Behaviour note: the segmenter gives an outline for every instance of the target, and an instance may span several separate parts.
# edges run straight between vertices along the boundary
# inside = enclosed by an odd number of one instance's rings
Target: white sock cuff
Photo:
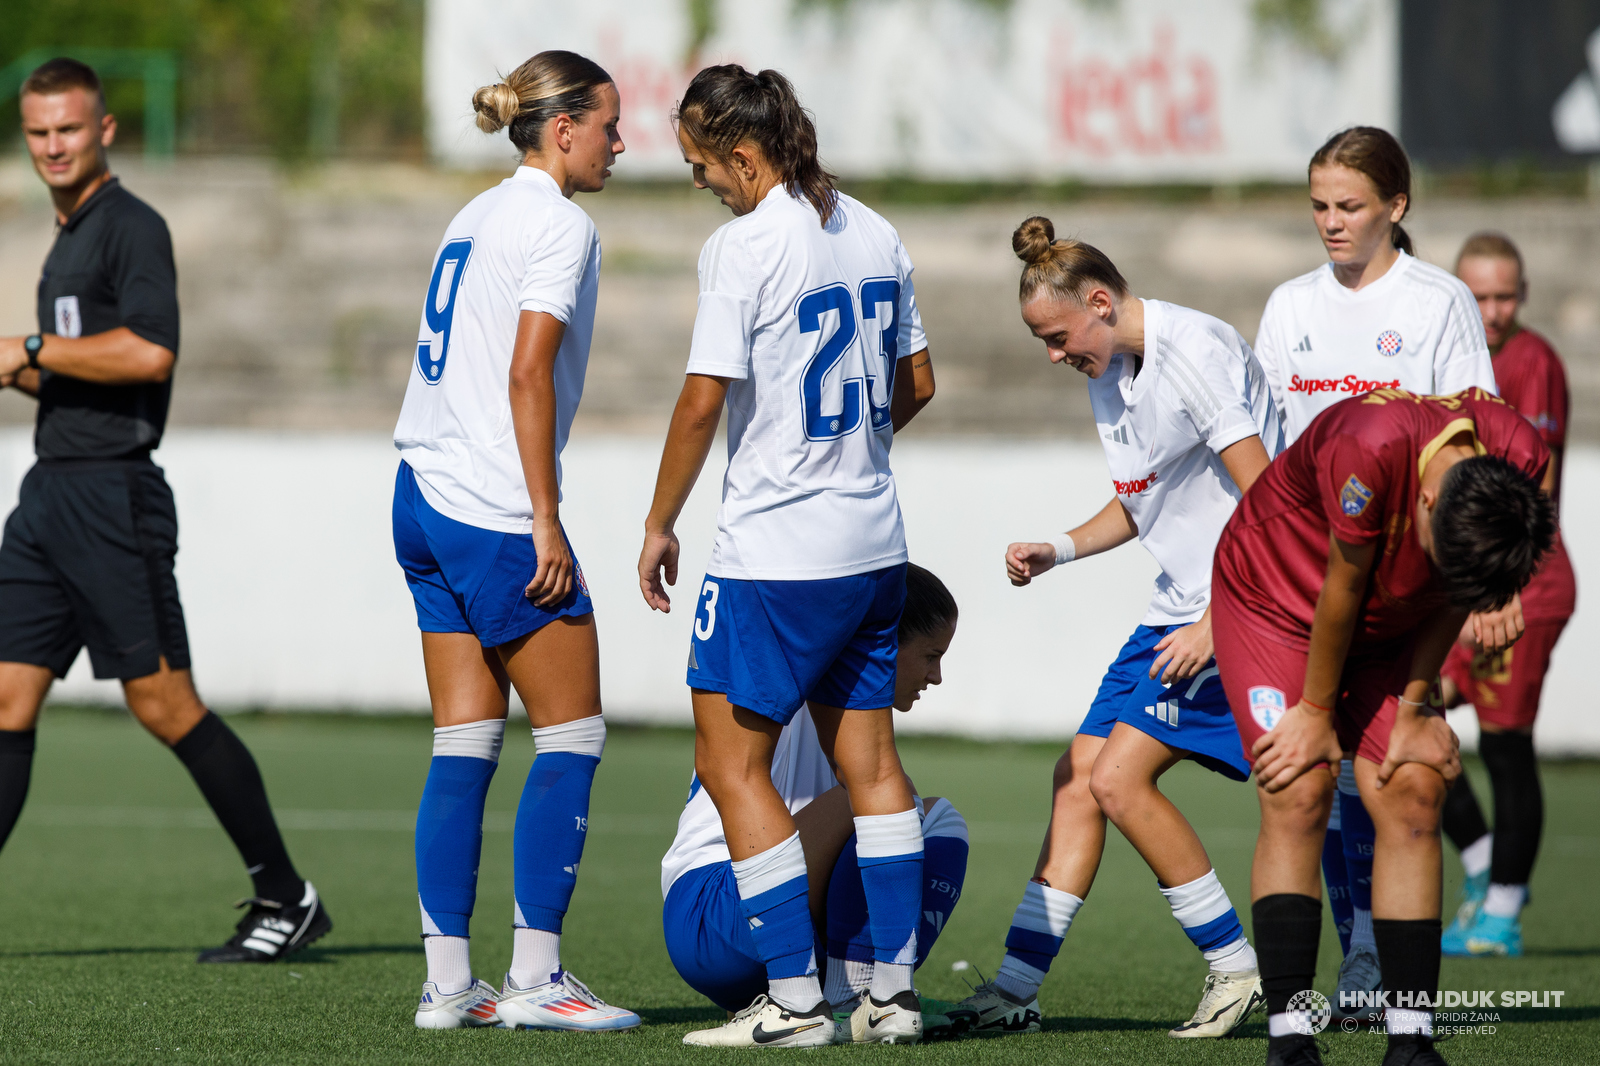
[[[964,842],[970,842],[967,823],[964,818],[953,806],[948,799],[940,798],[928,811],[922,823],[922,834],[924,839],[936,837],[956,838]]]
[[[1085,901],[1073,895],[1041,884],[1030,880],[1013,917],[1012,926],[1062,939],[1065,936],[1076,914]]]
[[[1212,971],[1231,973],[1245,972],[1258,969],[1258,959],[1247,938],[1242,937],[1232,943],[1219,948],[1203,951],[1202,954]]]
[[[1490,883],[1482,907],[1484,914],[1497,917],[1512,918],[1517,917],[1526,901],[1528,886]]]
[[[1337,782],[1337,789],[1342,794],[1359,797],[1359,789],[1356,779],[1354,767],[1354,760],[1342,760],[1340,766]]]
[[[1472,877],[1487,871],[1491,865],[1493,833],[1486,833],[1461,851],[1460,856],[1466,876]]]
[[[1287,1013],[1270,1015],[1268,1021],[1269,1037],[1279,1037],[1293,1035],[1299,1032],[1291,1024]]]
[[[923,833],[921,821],[915,808],[893,814],[876,816],[855,816],[854,821],[857,838],[857,853],[860,858],[880,858],[923,853]]]
[[[478,758],[497,763],[504,738],[505,719],[494,719],[443,727],[436,727],[433,731],[433,756],[444,756]]]
[[[733,861],[731,865],[735,876],[739,894],[742,899],[748,899],[780,886],[796,878],[806,878],[805,858],[798,831],[779,844],[747,859]]]
[[[565,752],[601,758],[606,740],[606,727],[603,715],[594,716],[552,726],[532,729],[537,754]]]
[[[1190,928],[1208,923],[1224,916],[1233,906],[1214,869],[1194,881],[1170,889],[1163,886],[1159,889],[1168,901],[1176,920],[1185,928]]]

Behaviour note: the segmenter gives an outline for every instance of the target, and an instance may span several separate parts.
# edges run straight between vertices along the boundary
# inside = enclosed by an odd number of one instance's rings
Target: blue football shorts
[[[1089,711],[1078,732],[1087,736],[1108,737],[1117,722],[1125,723],[1176,749],[1188,752],[1191,759],[1212,770],[1239,781],[1247,780],[1250,771],[1214,658],[1195,677],[1169,687],[1148,675],[1157,655],[1156,644],[1169,633],[1184,626],[1149,627],[1142,624],[1136,628],[1108,670]]]
[[[693,688],[726,694],[729,701],[785,725],[807,701],[848,709],[884,709],[893,703],[900,617],[904,605],[906,564],[834,579],[753,581],[707,575],[699,586],[686,682]]]
[[[396,479],[392,513],[395,553],[413,596],[420,631],[439,633],[471,633],[486,647],[495,647],[529,634],[560,617],[580,617],[593,612],[593,604],[574,553],[574,582],[567,596],[552,608],[536,606],[524,593],[535,572],[537,559],[531,535],[488,530],[457,521],[438,512],[422,496],[412,469],[402,460]]]

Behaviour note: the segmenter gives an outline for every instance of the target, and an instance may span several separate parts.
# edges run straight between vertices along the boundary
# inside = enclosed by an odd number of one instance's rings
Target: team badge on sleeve
[[[1389,357],[1397,356],[1403,348],[1403,340],[1400,334],[1392,330],[1386,330],[1379,334],[1376,343],[1377,350],[1380,354]]]
[[[1340,496],[1341,509],[1345,515],[1352,517],[1361,515],[1370,503],[1373,496],[1372,490],[1362,483],[1353,473],[1343,485]]]
[[[1286,712],[1286,700],[1283,691],[1267,686],[1256,686],[1248,689],[1249,706],[1252,717],[1263,730],[1271,731]]]

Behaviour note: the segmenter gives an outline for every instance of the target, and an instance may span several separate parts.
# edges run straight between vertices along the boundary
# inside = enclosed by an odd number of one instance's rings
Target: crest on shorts
[[[1283,691],[1267,686],[1256,686],[1248,689],[1248,696],[1250,711],[1253,719],[1264,731],[1271,731],[1286,712],[1286,700]]]
[[[1376,348],[1381,355],[1389,357],[1397,356],[1403,348],[1403,340],[1400,334],[1392,330],[1386,330],[1378,335],[1376,342]]]
[[[1340,496],[1341,509],[1345,515],[1352,517],[1361,515],[1370,503],[1373,496],[1373,491],[1352,474],[1343,485]]]

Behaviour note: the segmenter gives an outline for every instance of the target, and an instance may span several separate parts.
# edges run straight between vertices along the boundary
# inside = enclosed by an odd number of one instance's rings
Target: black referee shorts
[[[178,529],[173,496],[160,468],[147,460],[39,461],[23,479],[18,506],[7,519],[0,547],[0,661],[39,665],[63,678],[82,648],[87,645],[95,678],[127,680],[156,673],[163,655],[172,669],[188,669],[190,661],[185,623],[174,573]]]

